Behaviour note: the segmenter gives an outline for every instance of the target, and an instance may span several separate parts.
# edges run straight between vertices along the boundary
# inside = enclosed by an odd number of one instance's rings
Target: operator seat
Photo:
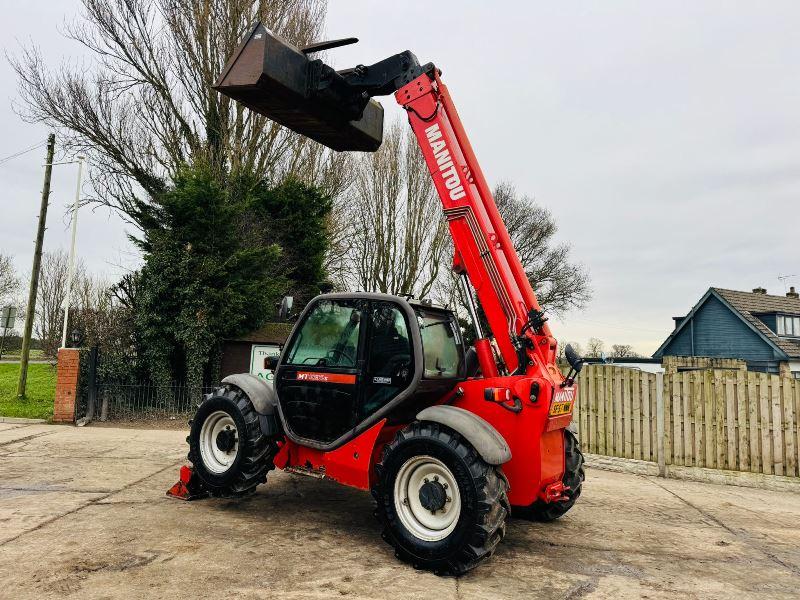
[[[373,333],[370,363],[371,371],[373,375],[390,377],[394,375],[392,367],[397,365],[396,357],[405,357],[410,360],[410,345],[408,339],[402,335],[394,323],[385,323],[377,325]]]

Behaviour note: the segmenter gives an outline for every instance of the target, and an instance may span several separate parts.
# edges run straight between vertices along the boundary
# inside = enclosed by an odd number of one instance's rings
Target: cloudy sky
[[[785,291],[779,275],[797,275],[791,283],[800,285],[800,82],[800,6],[795,2],[568,2],[505,2],[337,0],[329,10],[328,37],[357,36],[361,44],[335,51],[336,66],[368,63],[407,48],[442,68],[489,181],[508,180],[552,210],[560,226],[559,239],[572,244],[574,258],[588,266],[595,295],[590,307],[553,324],[558,337],[584,342],[591,335],[611,343],[630,343],[642,353],[652,353],[671,329],[671,316],[685,313],[710,285],[746,290],[761,284],[774,294]],[[21,269],[29,269],[41,185],[43,149],[0,164],[0,250],[14,255]],[[5,7],[0,44],[13,53],[19,41],[33,40],[52,61],[81,54],[80,48],[58,36],[59,25],[79,12],[78,0],[49,1],[30,0]],[[118,218],[104,210],[81,213],[79,253],[93,271],[114,277],[137,263]],[[12,109],[17,89],[7,64],[0,64],[0,159],[45,140],[46,129],[21,122]],[[74,190],[75,166],[56,167],[46,248],[67,247],[66,207]],[[390,116],[399,113],[385,101]]]

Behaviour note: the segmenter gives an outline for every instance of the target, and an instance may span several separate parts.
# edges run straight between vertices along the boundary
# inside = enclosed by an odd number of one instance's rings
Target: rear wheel
[[[565,470],[562,480],[563,484],[568,488],[564,495],[564,500],[547,503],[539,500],[526,507],[514,507],[514,516],[542,522],[551,522],[561,517],[571,509],[581,494],[583,482],[585,478],[584,467],[584,458],[577,438],[574,433],[565,428],[564,432]]]
[[[378,483],[372,491],[377,503],[376,515],[384,527],[383,538],[394,547],[397,556],[419,568],[431,569],[439,574],[462,574],[490,557],[505,534],[505,520],[509,512],[507,494],[508,484],[499,468],[486,463],[469,443],[452,429],[432,422],[414,422],[399,433],[383,452],[381,463],[377,465]]]
[[[188,439],[190,449],[188,458],[192,462],[195,471],[212,495],[226,497],[239,497],[252,493],[259,484],[265,482],[267,472],[274,468],[273,461],[277,448],[273,441],[267,438],[261,431],[258,415],[246,394],[235,386],[224,386],[200,405],[191,423],[191,430]]]

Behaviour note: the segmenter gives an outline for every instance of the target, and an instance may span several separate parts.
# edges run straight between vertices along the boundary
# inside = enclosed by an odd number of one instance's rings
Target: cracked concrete
[[[510,520],[506,538],[490,561],[460,579],[438,577],[397,562],[391,549],[380,538],[369,495],[328,482],[273,472],[255,496],[239,501],[213,500],[185,503],[166,498],[164,492],[177,478],[178,467],[185,459],[185,431],[0,425],[0,597],[16,598],[219,598],[487,599],[506,598],[796,598],[800,583],[800,494],[721,486],[590,470],[583,497],[565,519],[552,525]]]

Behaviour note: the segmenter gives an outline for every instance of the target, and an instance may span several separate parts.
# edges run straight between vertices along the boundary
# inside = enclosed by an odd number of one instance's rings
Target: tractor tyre
[[[413,422],[398,433],[383,451],[380,462],[376,467],[377,482],[371,491],[377,503],[375,515],[383,526],[382,538],[395,548],[396,556],[420,569],[432,570],[439,575],[465,573],[492,555],[505,534],[505,521],[511,509],[507,499],[508,481],[499,467],[487,464],[469,442],[452,429],[434,422]]]
[[[241,389],[227,384],[209,395],[199,406],[191,424],[190,434],[187,439],[190,447],[188,458],[192,463],[195,472],[211,495],[218,497],[242,497],[253,493],[259,484],[266,482],[267,471],[274,469],[273,459],[277,451],[276,443],[261,432],[258,415],[248,397]]]
[[[584,457],[581,451],[578,439],[573,432],[565,428],[564,433],[565,463],[565,470],[562,480],[563,484],[570,489],[565,493],[566,500],[547,503],[538,500],[526,507],[514,507],[513,516],[533,521],[546,522],[551,522],[561,517],[571,509],[581,494],[583,482],[585,478],[584,467]]]

